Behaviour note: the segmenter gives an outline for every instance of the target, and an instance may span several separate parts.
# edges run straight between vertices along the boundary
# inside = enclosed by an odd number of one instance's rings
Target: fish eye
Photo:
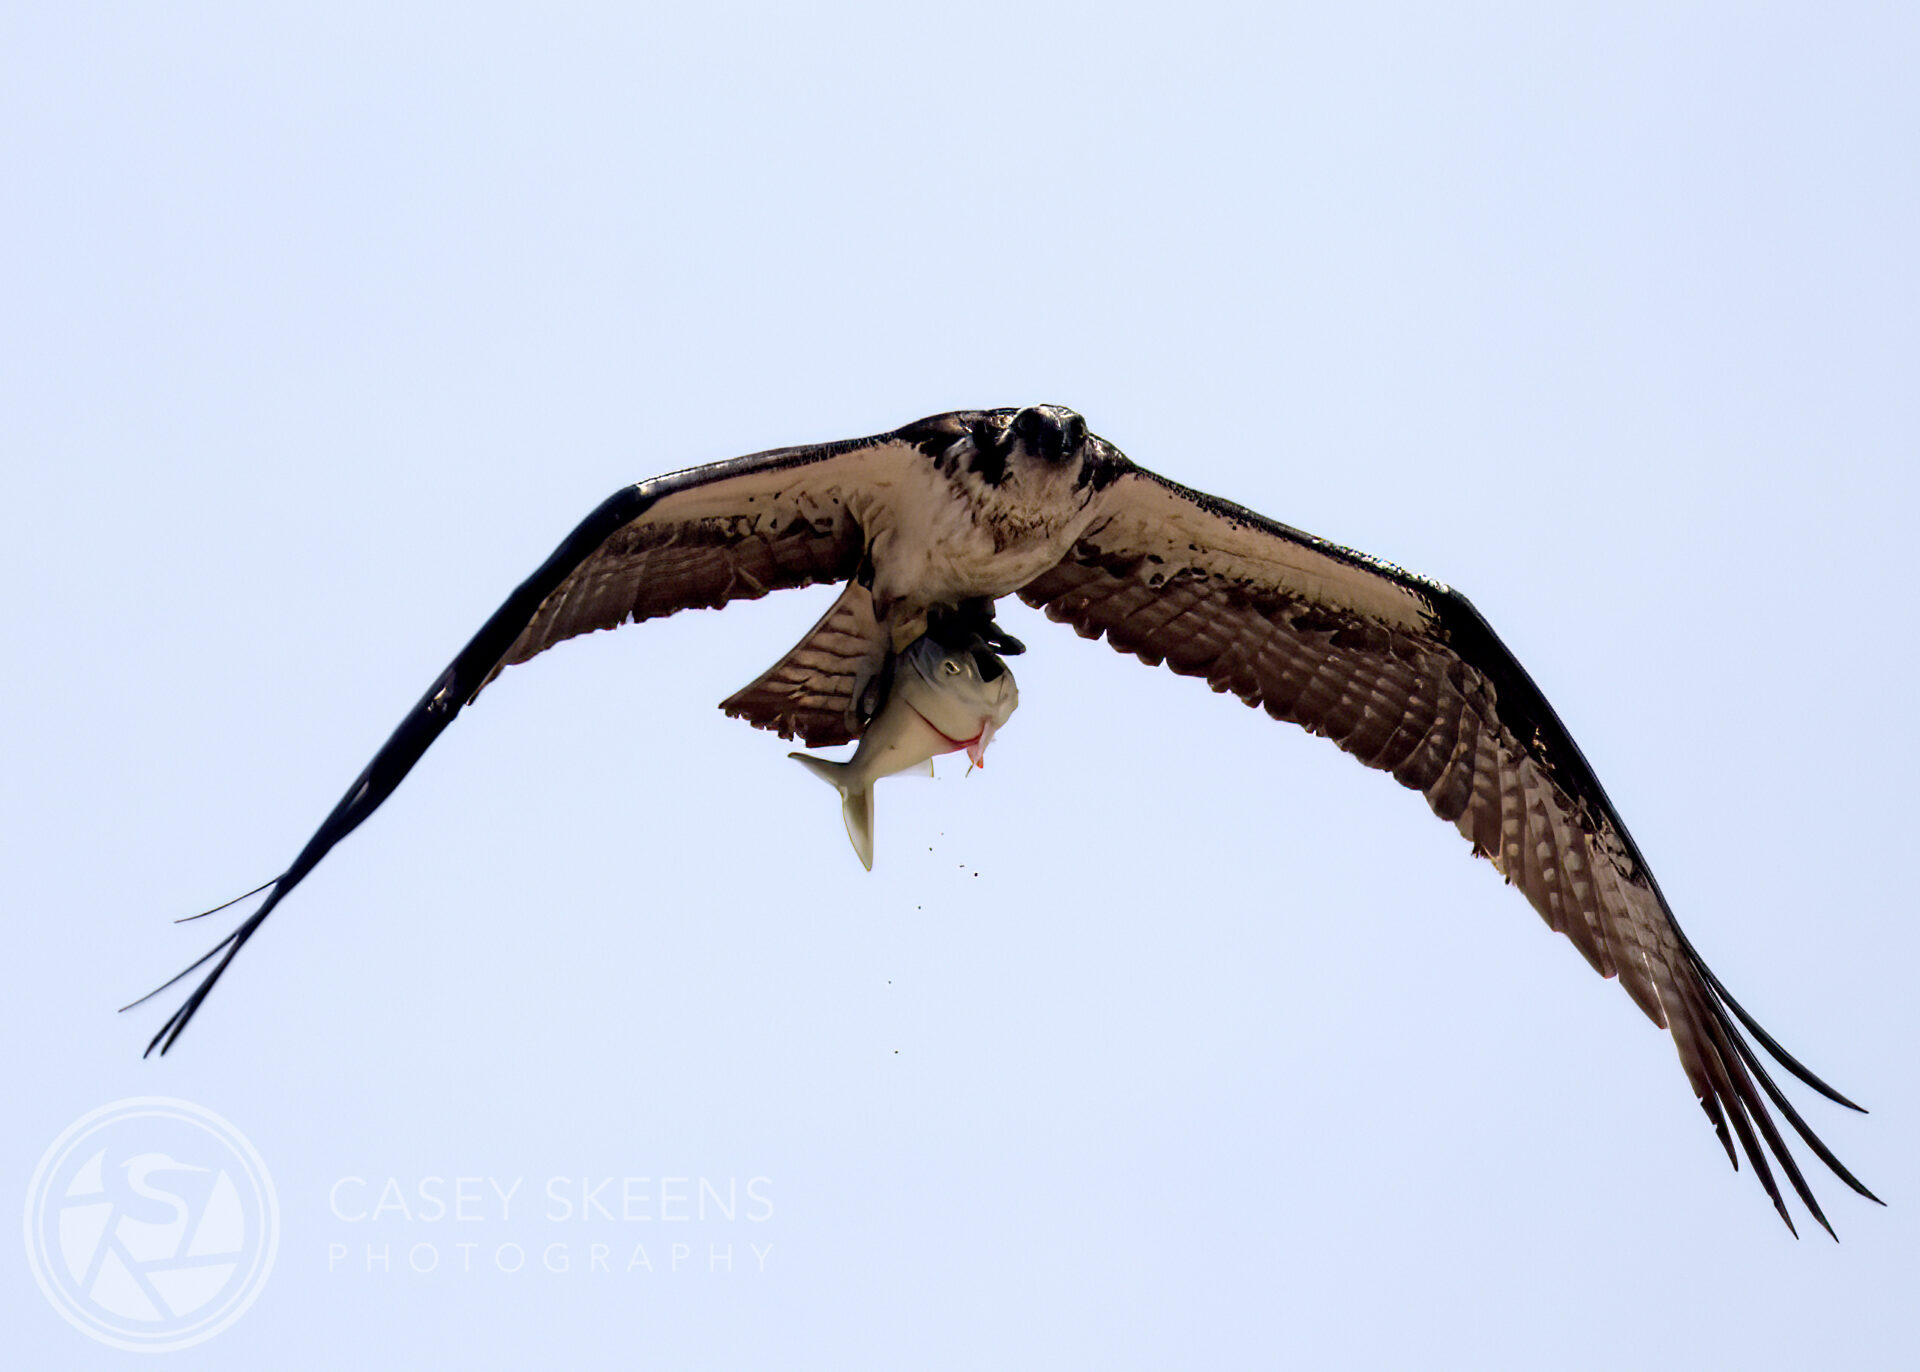
[[[945,673],[950,676],[959,675],[962,670],[961,663],[949,658],[943,661],[942,666]]]

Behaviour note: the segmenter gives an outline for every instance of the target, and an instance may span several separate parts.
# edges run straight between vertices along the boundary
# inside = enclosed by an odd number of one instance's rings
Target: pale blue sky
[[[248,1315],[180,1365],[1100,1366],[1891,1366],[1912,1352],[1920,1231],[1912,853],[1914,460],[1920,433],[1920,19],[1901,5],[701,7],[56,5],[0,12],[0,443],[8,473],[4,847],[15,958],[2,1173],[18,1188],[68,1121],[119,1096],[183,1096],[244,1130],[278,1182],[285,1235],[274,1276]],[[1664,1037],[1412,797],[1327,745],[1015,610],[1022,705],[980,775],[880,787],[876,871],[859,870],[826,789],[714,704],[781,654],[822,605],[800,594],[596,637],[509,672],[269,924],[165,1063],[137,1057],[164,1012],[111,1013],[218,936],[169,924],[278,870],[453,651],[586,510],[625,481],[758,448],[874,432],[940,409],[1063,402],[1144,465],[1463,588],[1527,664],[1588,752],[1698,946],[1750,1011],[1873,1116],[1795,1099],[1890,1210],[1813,1176],[1843,1242],[1789,1238],[1750,1175],[1731,1173]],[[474,1224],[481,1243],[574,1244],[574,1272],[368,1274],[366,1244],[466,1241],[426,1221],[344,1222],[328,1211],[339,1178],[768,1177],[771,1220],[691,1226],[696,1241],[773,1244],[765,1273],[581,1273],[589,1242],[672,1241],[520,1213]],[[0,1244],[0,1319],[27,1366],[123,1365],[62,1322]]]

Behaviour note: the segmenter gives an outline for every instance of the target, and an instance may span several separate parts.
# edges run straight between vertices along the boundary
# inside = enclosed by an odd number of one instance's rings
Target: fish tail
[[[844,792],[843,815],[848,835],[864,868],[871,872],[873,860],[873,790],[870,786]]]
[[[850,769],[849,764],[835,762],[794,751],[788,755],[803,765],[813,774],[835,787],[843,797],[843,816],[848,836],[865,869],[871,871],[873,858],[873,794],[871,784],[855,789],[843,778]]]

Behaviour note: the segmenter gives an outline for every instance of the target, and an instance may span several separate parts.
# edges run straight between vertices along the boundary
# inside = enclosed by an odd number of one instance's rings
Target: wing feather
[[[546,592],[491,669],[487,679],[571,637],[697,608],[719,608],[733,601],[852,576],[865,549],[858,523],[846,504],[850,493],[888,468],[924,459],[908,444],[890,435],[849,445],[781,450],[680,472],[629,489],[649,496],[640,512],[604,531]]]
[[[1321,736],[1423,795],[1436,814],[1454,825],[1603,976],[1616,977],[1648,1018],[1672,1033],[1687,1078],[1737,1167],[1736,1139],[1769,1197],[1792,1226],[1768,1153],[1812,1215],[1832,1232],[1765,1106],[1772,1098],[1824,1162],[1853,1189],[1872,1198],[1788,1106],[1733,1023],[1737,1015],[1788,1070],[1840,1104],[1852,1105],[1785,1053],[1738,1008],[1686,942],[1647,865],[1584,757],[1539,690],[1469,602],[1447,588],[1131,467],[1104,493],[1096,521],[1067,558],[1020,590],[1021,598],[1082,634],[1209,684]]]

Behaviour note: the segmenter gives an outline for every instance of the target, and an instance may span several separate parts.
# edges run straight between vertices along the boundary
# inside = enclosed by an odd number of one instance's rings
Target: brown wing
[[[1769,1149],[1812,1214],[1832,1233],[1765,1106],[1771,1098],[1817,1155],[1857,1192],[1871,1195],[1811,1132],[1769,1078],[1729,1011],[1789,1070],[1837,1102],[1852,1105],[1787,1055],[1728,995],[1683,936],[1641,855],[1580,751],[1526,673],[1466,599],[1439,585],[1133,468],[1103,495],[1100,517],[1066,560],[1019,591],[1029,604],[1152,665],[1164,664],[1316,733],[1423,795],[1438,816],[1453,823],[1604,976],[1617,977],[1642,1011],[1673,1035],[1686,1075],[1737,1168],[1731,1128],[1781,1215],[1793,1226],[1766,1158]]]
[[[570,637],[696,608],[717,608],[736,600],[853,576],[864,551],[864,538],[847,505],[848,495],[902,461],[924,461],[906,444],[884,440],[835,452],[816,449],[784,450],[695,469],[630,488],[643,499],[630,519],[618,510],[583,554],[544,595],[490,671],[487,680]]]
[[[861,493],[896,482],[942,451],[980,417],[966,412],[936,416],[874,438],[775,450],[676,472],[628,487],[603,502],[502,605],[427,690],[284,872],[266,885],[267,897],[231,934],[153,995],[211,962],[210,970],[147,1046],[167,1051],[238,952],[270,912],[332,849],[380,806],[453,719],[499,671],[579,633],[854,575],[865,553],[865,535],[850,505],[861,505]]]

